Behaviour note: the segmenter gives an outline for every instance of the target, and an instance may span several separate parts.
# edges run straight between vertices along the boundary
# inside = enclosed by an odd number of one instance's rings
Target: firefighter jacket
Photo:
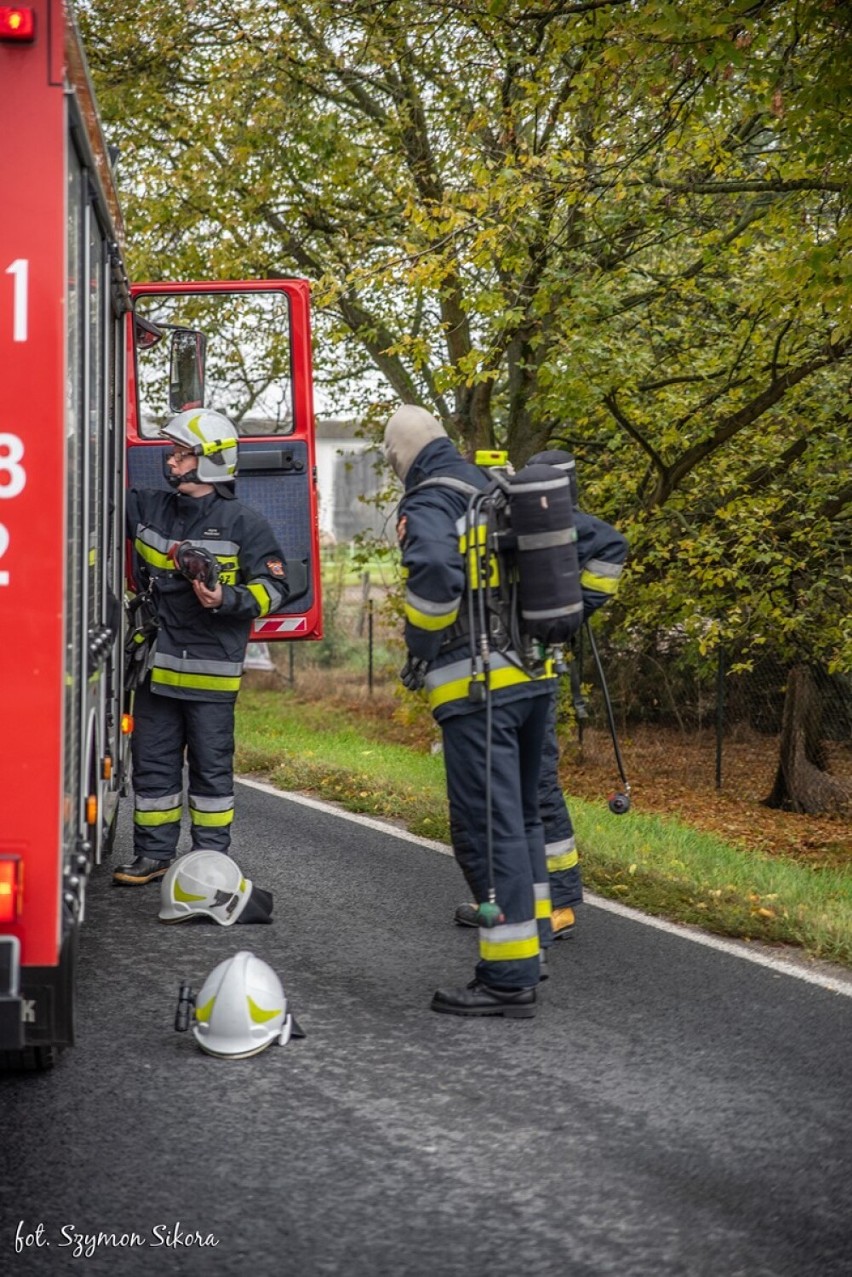
[[[234,701],[238,692],[252,620],[278,610],[288,596],[285,564],[271,527],[259,513],[216,490],[200,498],[154,489],[130,489],[127,494],[127,532],[132,544],[134,577],[140,591],[151,585],[159,622],[151,675],[151,690],[178,699]],[[190,582],[176,568],[169,552],[178,543],[186,540],[209,551],[217,559],[223,591],[221,606],[206,610],[198,600]]]
[[[609,524],[574,507],[574,520],[577,533],[577,546],[580,571],[580,582],[584,608],[584,621],[615,595],[628,551],[627,539]]]
[[[428,662],[425,684],[432,713],[437,721],[482,709],[482,699],[474,695],[476,682],[484,686],[486,675],[477,650],[472,650],[469,629],[460,635],[459,624],[467,614],[468,593],[465,566],[468,493],[442,484],[413,490],[426,479],[445,478],[484,490],[491,480],[480,468],[464,460],[450,440],[443,437],[425,445],[406,476],[405,493],[400,504],[397,531],[402,556],[406,646],[412,655]],[[552,691],[554,686],[552,662],[546,662],[537,676],[524,669],[519,654],[511,648],[489,654],[488,684],[495,704]]]

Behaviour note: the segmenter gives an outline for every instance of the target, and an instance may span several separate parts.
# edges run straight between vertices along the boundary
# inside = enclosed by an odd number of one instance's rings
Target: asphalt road
[[[630,1277],[831,1277],[852,1272],[852,999],[590,906],[583,908],[576,938],[556,945],[538,1016],[530,1021],[467,1020],[429,1012],[433,988],[470,978],[476,935],[451,925],[462,879],[451,858],[338,816],[240,786],[233,852],[246,874],[275,895],[275,923],[268,927],[164,926],[157,921],[158,887],[113,888],[107,864],[93,876],[82,937],[78,1044],[49,1075],[0,1077],[0,1272],[16,1274],[195,1274],[375,1277],[551,1277],[614,1274]],[[172,1028],[177,986],[186,977],[197,987],[214,965],[240,948],[249,948],[276,968],[308,1037],[244,1061],[217,1062]],[[130,830],[123,814],[115,857],[127,858]]]

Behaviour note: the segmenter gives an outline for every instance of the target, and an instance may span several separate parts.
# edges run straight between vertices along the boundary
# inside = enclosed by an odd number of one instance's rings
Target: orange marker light
[[[22,904],[21,881],[21,862],[18,857],[6,856],[0,856],[0,924],[8,924],[16,922],[20,914]]]
[[[98,803],[96,795],[89,795],[86,800],[85,811],[86,824],[93,825],[96,823],[98,814]]]
[[[132,715],[126,713],[121,716],[121,730],[122,734],[127,735],[132,734],[134,727],[134,721]]]
[[[27,7],[18,7],[0,6],[0,41],[32,42],[35,37],[35,18],[34,9]]]

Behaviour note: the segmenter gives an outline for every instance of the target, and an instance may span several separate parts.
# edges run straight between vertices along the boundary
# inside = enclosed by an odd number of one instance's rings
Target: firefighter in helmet
[[[127,532],[132,544],[136,585],[152,604],[155,632],[135,694],[132,752],[134,798],[134,860],[113,872],[116,883],[138,885],[163,877],[176,854],[182,816],[184,760],[188,765],[188,800],[192,847],[228,853],[234,809],[234,710],[252,620],[279,609],[289,594],[283,555],[265,518],[234,498],[238,440],[232,423],[219,412],[198,408],[179,413],[162,430],[174,447],[167,461],[171,490],[129,489],[127,496]]]
[[[582,902],[582,880],[573,825],[558,774],[559,750],[557,736],[557,695],[554,691],[548,714],[539,785],[539,807],[544,829],[547,866],[552,908],[551,920],[554,939],[562,939],[572,934],[575,926],[575,906]],[[579,509],[575,460],[572,454],[564,450],[550,449],[533,454],[527,464],[547,464],[565,472],[569,479],[574,510],[584,621],[616,595],[628,548],[626,538],[608,523]],[[477,926],[478,905],[464,902],[455,909],[455,920],[460,926]]]
[[[514,652],[495,653],[485,678],[470,677],[476,642],[468,625],[464,530],[470,492],[488,486],[488,475],[462,458],[439,422],[423,408],[407,405],[394,412],[385,429],[385,456],[404,485],[397,530],[405,579],[405,639],[409,655],[401,677],[408,688],[426,687],[433,714],[442,729],[453,851],[479,907],[479,958],[473,980],[465,987],[438,989],[430,1005],[434,1011],[465,1016],[532,1017],[536,1008],[537,986],[541,976],[541,944],[550,944],[549,901],[542,826],[538,811],[539,763],[554,684],[552,667],[531,675]],[[486,800],[486,770],[491,777],[491,811]],[[438,478],[442,483],[422,486],[423,481]],[[497,905],[486,914],[483,903]]]

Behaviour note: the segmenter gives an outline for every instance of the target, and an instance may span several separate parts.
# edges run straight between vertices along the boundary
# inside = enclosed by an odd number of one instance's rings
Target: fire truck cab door
[[[189,408],[206,407],[224,414],[234,424],[239,440],[236,490],[239,500],[263,513],[275,532],[286,561],[290,595],[281,612],[255,622],[251,638],[261,640],[320,638],[322,628],[308,284],[303,279],[215,283],[148,283],[132,287],[134,309],[128,320],[128,485],[168,488],[165,461],[168,449],[159,432],[170,416]]]

